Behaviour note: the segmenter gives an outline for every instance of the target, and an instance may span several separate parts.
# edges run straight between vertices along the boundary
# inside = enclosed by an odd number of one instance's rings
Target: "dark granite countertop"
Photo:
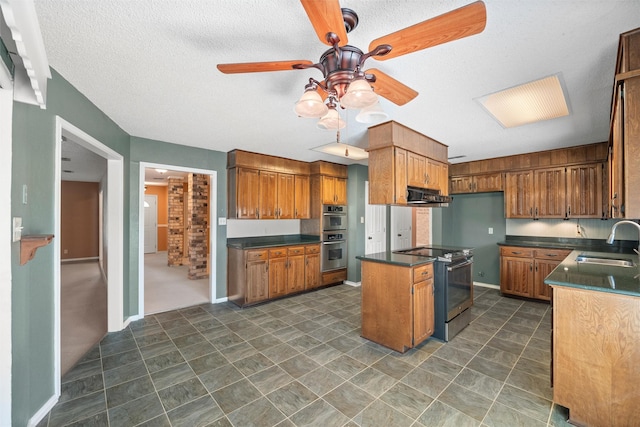
[[[233,238],[227,239],[227,247],[238,249],[269,248],[268,247],[286,246],[301,244],[312,244],[321,242],[321,237],[318,235],[313,235],[298,234],[294,235],[266,236],[255,237]]]
[[[395,253],[389,250],[373,254],[359,255],[355,258],[363,261],[383,263],[404,266],[410,267],[433,262],[437,259],[434,257],[430,257],[410,255]]]
[[[527,236],[519,236],[507,235],[504,241],[497,243],[500,246],[513,246],[539,248],[562,249],[581,250],[585,251],[615,253],[633,253],[633,249],[638,247],[638,241],[618,240],[614,241],[613,245],[608,245],[604,239],[568,238],[545,237]]]
[[[613,254],[609,252],[598,252],[579,250],[575,250],[545,278],[544,283],[554,286],[563,286],[603,292],[623,294],[640,297],[640,275],[639,258],[637,254]],[[579,263],[575,259],[582,254],[593,257],[628,259],[634,263],[634,267],[628,267]]]

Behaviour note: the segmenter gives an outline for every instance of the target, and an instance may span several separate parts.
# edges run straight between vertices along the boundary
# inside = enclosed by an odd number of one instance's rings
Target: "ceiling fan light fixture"
[[[329,108],[327,114],[321,118],[317,124],[318,128],[325,130],[333,130],[342,129],[346,127],[346,122],[341,118],[339,112],[334,108]]]
[[[319,118],[325,116],[328,110],[321,97],[315,89],[307,89],[303,94],[295,106],[295,112],[298,116],[306,118]]]
[[[382,108],[379,101],[374,104],[370,106],[363,108],[358,114],[355,119],[359,122],[368,124],[386,120],[389,116]]]
[[[378,96],[373,91],[368,81],[363,78],[356,79],[350,83],[346,93],[340,100],[341,107],[342,106],[349,109],[361,109],[375,104],[378,100]]]

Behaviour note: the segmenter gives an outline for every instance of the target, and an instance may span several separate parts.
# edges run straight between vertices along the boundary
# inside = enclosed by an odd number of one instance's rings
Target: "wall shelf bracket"
[[[36,250],[40,247],[48,245],[53,239],[54,235],[50,234],[43,235],[28,235],[22,236],[21,240],[20,249],[20,265],[24,265],[35,256]]]

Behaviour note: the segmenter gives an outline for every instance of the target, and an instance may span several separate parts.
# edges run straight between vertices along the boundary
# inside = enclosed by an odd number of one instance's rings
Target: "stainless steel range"
[[[473,304],[473,276],[472,272],[473,260],[473,250],[465,248],[431,246],[427,247],[420,247],[402,250],[395,252],[410,255],[436,257],[434,264],[434,295],[435,323],[433,336],[447,342],[468,325],[471,320],[471,314],[469,309]]]

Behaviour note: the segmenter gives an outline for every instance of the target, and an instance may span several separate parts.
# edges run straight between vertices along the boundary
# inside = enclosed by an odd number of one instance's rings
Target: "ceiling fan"
[[[304,60],[218,64],[217,69],[226,74],[277,71],[316,68],[323,72],[324,80],[320,81],[310,78],[301,99],[296,103],[295,111],[299,116],[322,118],[317,126],[327,129],[338,129],[345,127],[336,110],[337,103],[343,108],[364,109],[375,107],[378,101],[376,93],[398,105],[404,105],[419,95],[416,91],[375,68],[363,70],[364,63],[370,56],[382,61],[480,33],[484,30],[486,23],[486,9],[483,1],[478,1],[379,38],[370,43],[368,53],[348,44],[347,34],[358,26],[358,16],[353,10],[340,7],[339,0],[300,0],[320,41],[332,47],[322,54],[318,63]]]

